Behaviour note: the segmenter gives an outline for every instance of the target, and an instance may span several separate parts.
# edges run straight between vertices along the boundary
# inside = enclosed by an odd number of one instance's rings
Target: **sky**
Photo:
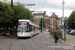
[[[62,16],[63,8],[62,10],[63,6],[63,3],[62,5],[63,0],[14,0],[12,1],[17,2],[19,1],[20,3],[27,4],[35,4],[35,6],[24,6],[30,9],[32,11],[46,11],[46,13],[49,17],[52,13],[49,12],[55,12],[56,15],[58,15],[58,17],[62,17],[63,15]],[[64,18],[65,16],[69,17],[73,10],[75,10],[75,6],[72,5],[75,5],[75,0],[64,0],[65,4],[64,5]],[[7,0],[10,1],[12,0]]]

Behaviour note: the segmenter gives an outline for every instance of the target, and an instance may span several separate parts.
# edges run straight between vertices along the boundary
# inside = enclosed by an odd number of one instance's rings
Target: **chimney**
[[[46,15],[46,11],[44,11],[45,16]]]

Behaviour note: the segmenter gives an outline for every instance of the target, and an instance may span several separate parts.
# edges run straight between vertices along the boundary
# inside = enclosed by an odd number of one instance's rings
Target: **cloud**
[[[12,0],[15,2],[19,1],[20,3],[27,4],[35,4],[35,6],[25,6],[27,7],[31,10],[39,11],[37,10],[42,11],[40,10],[45,11],[46,9],[47,13],[48,15],[49,13],[47,12],[52,12],[53,11],[54,13],[55,11],[58,16],[62,16],[62,11],[63,3],[62,5],[63,0],[45,0],[45,1],[45,4],[44,2],[44,1],[44,0]],[[64,16],[69,16],[71,13],[75,8],[74,4],[75,6],[75,0],[64,0],[65,4],[64,3],[64,8],[65,12],[64,10]],[[43,3],[44,3],[44,6],[43,5]],[[42,9],[42,5],[43,7]]]
[[[44,9],[42,10],[47,12],[45,13],[50,16],[53,14],[49,12],[55,12],[55,13],[58,17],[62,17],[63,16],[62,12],[64,11],[60,9],[50,9],[46,8],[48,9]],[[72,10],[65,9],[64,12],[64,17],[67,17],[65,16],[69,17],[72,12]],[[39,11],[41,9],[36,10]]]
[[[61,9],[62,8],[62,4],[63,0],[45,0],[44,7],[45,9],[45,7],[48,8]],[[34,8],[38,9],[42,8],[42,7],[44,0],[18,0],[22,3],[34,3],[35,4]],[[74,9],[75,7],[75,6],[72,5],[75,5],[75,2],[74,4],[75,0],[64,0],[65,4],[63,5],[65,5],[65,9]],[[16,0],[14,0],[14,1],[15,1]]]

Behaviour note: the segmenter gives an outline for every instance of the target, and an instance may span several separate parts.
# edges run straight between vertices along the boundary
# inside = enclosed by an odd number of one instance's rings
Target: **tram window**
[[[24,25],[28,23],[24,21],[25,22],[21,21],[17,23],[20,25]]]
[[[35,25],[34,27],[34,32],[35,30]]]
[[[29,30],[31,33],[32,29],[32,26],[30,24],[29,26]]]

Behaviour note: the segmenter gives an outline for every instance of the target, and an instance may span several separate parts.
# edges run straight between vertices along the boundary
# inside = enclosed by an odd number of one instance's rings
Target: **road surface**
[[[45,33],[41,33],[31,38],[23,38],[17,39],[17,37],[8,37],[0,38],[0,50],[75,50],[74,47],[70,46],[67,45],[59,42],[58,43],[54,43],[54,39],[52,37],[49,33],[50,32],[43,32]]]

